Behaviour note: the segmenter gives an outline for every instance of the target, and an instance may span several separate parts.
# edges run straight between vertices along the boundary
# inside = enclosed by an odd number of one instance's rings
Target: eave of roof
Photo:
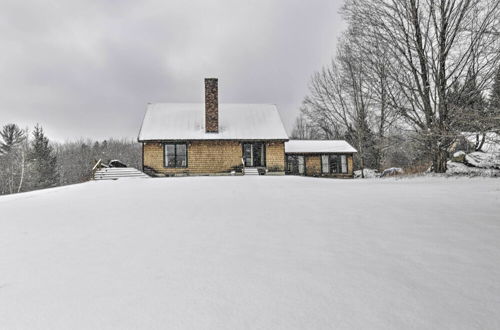
[[[290,140],[285,143],[285,153],[292,154],[313,154],[336,153],[357,153],[357,150],[352,147],[349,143],[344,140]]]

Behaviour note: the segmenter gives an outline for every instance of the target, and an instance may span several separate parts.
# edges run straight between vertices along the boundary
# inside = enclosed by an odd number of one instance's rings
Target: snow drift
[[[500,220],[500,181],[489,178],[437,178],[370,180],[340,180],[297,177],[211,177],[102,181],[15,195],[0,197],[0,329],[372,329],[500,329]]]

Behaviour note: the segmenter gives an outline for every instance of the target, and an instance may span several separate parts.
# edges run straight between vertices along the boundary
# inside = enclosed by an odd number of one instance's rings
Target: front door
[[[243,154],[244,162],[246,167],[260,167],[264,166],[264,147],[263,143],[243,143]]]

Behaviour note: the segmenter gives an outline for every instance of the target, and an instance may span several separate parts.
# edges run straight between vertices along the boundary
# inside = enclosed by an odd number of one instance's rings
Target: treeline
[[[309,139],[345,139],[358,149],[357,166],[381,169],[390,166],[414,166],[431,167],[434,172],[444,172],[451,148],[464,132],[476,132],[476,149],[481,150],[487,132],[500,132],[500,2],[496,0],[448,0],[426,1],[390,0],[346,0],[341,12],[349,27],[339,40],[336,55],[328,66],[313,75],[308,94],[305,98],[292,135],[296,138]]]
[[[141,149],[139,143],[128,140],[117,140],[113,139],[101,141],[97,141],[89,139],[62,143],[51,142],[45,134],[42,127],[37,124],[31,132],[27,129],[22,130],[16,124],[9,124],[2,127],[0,131],[0,195],[59,186],[87,181],[91,178],[91,170],[96,161],[100,159],[105,163],[117,159],[132,167],[141,168]]]

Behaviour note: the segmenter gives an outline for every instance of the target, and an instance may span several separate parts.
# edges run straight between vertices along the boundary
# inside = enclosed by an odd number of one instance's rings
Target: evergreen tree
[[[30,158],[32,169],[33,177],[31,178],[32,182],[32,189],[41,189],[51,187],[58,185],[59,177],[57,169],[57,158],[52,147],[49,143],[49,139],[45,135],[42,128],[38,125],[36,125],[33,132],[33,139],[31,147]]]
[[[22,144],[25,138],[24,132],[15,124],[8,124],[4,126],[0,132],[0,138],[1,136],[0,145],[0,154],[7,154],[11,152],[14,148]]]
[[[17,125],[13,124],[4,125],[0,133],[0,194],[4,194],[18,192],[21,190],[23,181],[25,165],[25,158],[27,147],[25,144],[26,137],[25,132],[20,129]]]

